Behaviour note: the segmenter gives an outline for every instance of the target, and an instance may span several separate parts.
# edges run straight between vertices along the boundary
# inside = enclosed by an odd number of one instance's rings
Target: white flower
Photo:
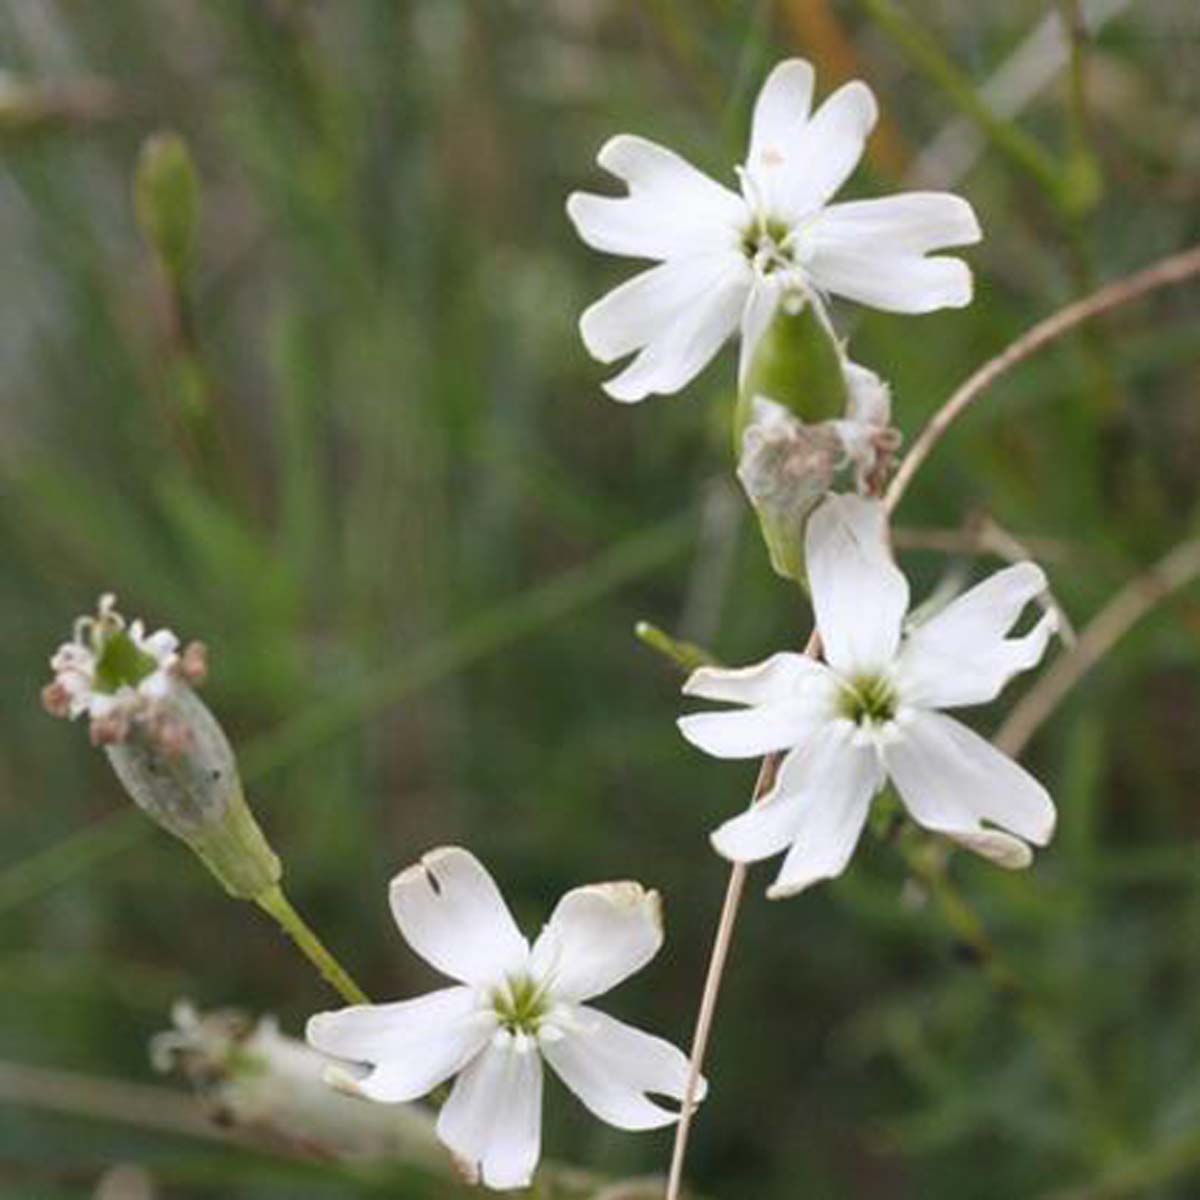
[[[543,1059],[596,1116],[621,1129],[640,1130],[669,1125],[678,1115],[652,1102],[649,1093],[682,1100],[688,1069],[686,1057],[671,1044],[617,1021],[586,1004],[647,964],[661,946],[663,935],[658,894],[629,881],[581,887],[565,894],[532,947],[518,929],[491,876],[467,850],[451,847],[436,849],[392,880],[390,906],[403,936],[417,953],[458,984],[412,1000],[316,1014],[306,1028],[309,1042],[320,1051],[372,1067],[354,1086],[365,1096],[383,1102],[410,1102],[457,1075],[437,1122],[438,1135],[471,1176],[498,1190],[528,1185],[539,1160]]]
[[[96,615],[81,617],[74,624],[72,640],[61,645],[49,661],[55,677],[42,694],[46,706],[53,714],[75,718],[86,713],[95,723],[124,723],[146,712],[168,695],[176,677],[184,668],[176,635],[165,628],[148,635],[140,619],[128,624],[115,607],[116,597],[107,593],[100,598]]]
[[[1026,867],[1033,857],[1026,842],[1045,846],[1054,831],[1055,809],[1045,789],[1026,771],[968,728],[937,710],[991,702],[1013,675],[1038,663],[1056,623],[1049,613],[1023,636],[1006,636],[1028,603],[1047,587],[1043,571],[1028,561],[1002,570],[963,594],[918,628],[902,632],[910,588],[890,555],[885,510],[879,502],[852,496],[831,496],[812,514],[807,531],[807,567],[824,663],[796,653],[781,653],[741,671],[702,667],[685,683],[685,694],[750,706],[744,710],[687,715],[678,722],[687,740],[718,758],[744,758],[786,750],[773,788],[759,804],[721,826],[712,837],[718,852],[735,861],[756,861],[789,850],[769,896],[782,898],[844,871],[859,838],[872,800],[890,777],[913,820],[1007,867]]]
[[[822,293],[832,293],[885,311],[917,313],[969,304],[972,292],[970,271],[962,260],[928,253],[977,241],[981,235],[973,210],[965,200],[947,193],[912,192],[881,199],[828,203],[856,166],[878,115],[872,91],[859,80],[843,85],[810,115],[815,73],[808,62],[792,58],[773,69],[756,101],[748,157],[739,171],[740,195],[709,178],[670,150],[636,136],[620,135],[607,142],[598,155],[598,164],[628,185],[628,197],[574,193],[566,209],[584,241],[600,251],[657,262],[585,310],[579,326],[592,357],[607,364],[637,351],[632,363],[604,386],[613,398],[627,402],[679,390],[704,368],[730,334],[741,327],[743,376],[757,340],[769,323],[781,295],[792,292],[814,301],[823,316]]]

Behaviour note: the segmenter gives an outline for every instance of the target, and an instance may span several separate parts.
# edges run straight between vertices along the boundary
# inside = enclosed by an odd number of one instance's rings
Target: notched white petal
[[[682,1103],[688,1076],[688,1058],[668,1042],[586,1006],[574,1008],[565,1037],[543,1043],[542,1051],[548,1063],[572,1092],[599,1118],[616,1127],[632,1131],[659,1128],[677,1121],[678,1113],[649,1099],[658,1095]],[[707,1081],[699,1078],[695,1099],[700,1102],[707,1093]]]
[[[945,308],[963,308],[973,299],[973,279],[969,266],[961,259],[940,255],[925,257],[915,255],[879,254],[870,245],[855,244],[842,248],[816,247],[806,265],[814,283],[821,289],[864,305],[888,312],[917,315]]]
[[[863,250],[875,250],[883,256],[922,255],[937,250],[977,243],[983,235],[972,206],[963,197],[941,192],[910,192],[886,197],[833,204],[824,210],[812,230],[812,238],[823,248],[856,246]]]
[[[733,862],[757,862],[782,852],[795,840],[801,822],[800,811],[802,800],[799,796],[774,794],[726,822],[709,836],[712,844],[719,854]]]
[[[731,334],[735,332],[750,284],[750,268],[740,256],[732,252],[725,255],[711,256],[704,260],[704,276],[689,304],[675,319],[654,333],[630,364],[620,373],[601,385],[611,398],[626,403],[636,402],[652,394],[667,395],[676,393],[693,380],[711,361]]]
[[[586,309],[580,320],[580,333],[592,358],[604,363],[610,363],[640,349],[668,332],[671,325],[685,314],[698,295],[702,295],[722,268],[721,262],[711,257],[663,262],[627,280]]]
[[[981,834],[990,826],[1006,831],[1036,845],[1046,845],[1053,836],[1057,813],[1048,792],[1031,774],[965,725],[938,712],[920,711],[904,724],[903,736],[883,747],[883,758],[907,809],[918,823],[931,830],[952,836]]]
[[[492,877],[474,856],[460,847],[443,847],[425,854],[419,863],[398,874],[388,891],[392,912],[403,935],[416,952],[448,976],[470,984],[491,985],[523,970],[528,956],[528,944],[520,933]]]
[[[489,1188],[505,1190],[529,1186],[540,1156],[541,1116],[543,1077],[540,1055],[526,1044],[506,1034],[470,1064],[458,1077],[437,1121],[437,1136],[467,1168]]]
[[[1031,866],[1034,860],[1033,852],[1028,844],[999,830],[988,829],[983,831],[947,835],[952,840],[966,849],[1007,870],[1023,870]]]
[[[843,184],[861,159],[867,137],[878,119],[878,108],[872,91],[865,83],[856,80],[843,85],[826,99],[803,128],[789,153],[786,183],[774,189],[774,197],[779,209],[778,215],[793,221],[812,214],[822,207]]]
[[[815,83],[815,73],[811,64],[799,57],[780,62],[769,74],[760,91],[754,108],[748,165],[757,170],[778,165],[778,159],[808,119]]]
[[[729,712],[713,712],[693,714],[679,718],[677,724],[682,734],[692,745],[717,758],[728,759],[751,758],[796,746],[803,740],[810,726],[805,713],[796,704],[784,702]]]
[[[550,988],[556,1001],[580,1002],[605,992],[646,965],[660,949],[664,936],[660,895],[630,880],[592,885],[575,889],[563,896],[534,946],[531,959],[532,976]]]
[[[828,663],[845,677],[885,671],[894,660],[909,599],[908,583],[893,559],[886,511],[882,502],[851,495],[830,495],[811,516],[806,536],[807,566],[817,624]]]
[[[766,892],[768,899],[781,899],[796,895],[819,882],[840,876],[846,869],[856,848],[868,815],[871,801],[881,783],[880,769],[874,747],[847,744],[837,732],[831,735],[818,760],[809,766],[804,788],[796,796],[797,817],[792,844],[775,880]]]
[[[723,244],[735,245],[734,232],[743,224],[747,215],[743,199],[702,173],[675,152],[646,139],[623,133],[607,141],[596,158],[600,166],[627,183],[627,196],[602,196],[576,191],[567,200],[567,212],[582,239],[596,249],[615,254],[663,260],[678,255],[720,249]]]
[[[1014,675],[1039,663],[1059,622],[1056,610],[1048,611],[1026,634],[1016,637],[1006,636],[1028,604],[1047,589],[1045,573],[1031,561],[1003,569],[970,589],[908,634],[899,665],[907,682],[907,690],[915,703],[942,708],[984,703],[993,700]]]
[[[338,1083],[364,1097],[384,1102],[399,1102],[417,1099],[454,1074],[483,1048],[497,1025],[493,1015],[479,1007],[473,988],[453,987],[410,1000],[387,1004],[355,1006],[314,1015],[307,1024],[306,1037],[312,1048],[350,1063],[369,1065],[369,1071],[346,1067],[337,1074]]]
[[[827,678],[828,670],[810,656],[794,652],[779,652],[761,662],[741,668],[705,666],[693,671],[682,687],[683,694],[715,701],[757,705],[786,700],[799,694],[808,683]]]

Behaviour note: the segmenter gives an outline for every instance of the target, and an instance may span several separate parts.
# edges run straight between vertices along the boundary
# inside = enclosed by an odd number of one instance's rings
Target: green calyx
[[[154,672],[158,664],[152,656],[139,649],[127,632],[121,629],[104,635],[97,654],[93,683],[94,690],[104,694],[115,694],[122,686],[135,687],[144,679]]]
[[[782,304],[758,345],[736,405],[733,428],[735,453],[740,455],[743,435],[753,416],[753,401],[760,395],[784,406],[807,425],[842,417],[846,410],[848,397],[843,352],[812,301],[808,299],[792,312],[788,301]]]
[[[506,987],[495,992],[492,999],[494,1010],[504,1029],[513,1034],[523,1033],[529,1036],[535,1036],[542,1021],[550,1009],[545,989],[526,976],[509,980]]]
[[[876,676],[863,676],[855,679],[845,686],[840,698],[839,713],[859,725],[868,723],[881,725],[895,719],[898,705],[896,694],[891,685],[886,679]]]
[[[243,899],[257,899],[280,882],[281,866],[255,819],[244,797],[233,751],[214,716],[190,688],[179,687],[159,706],[158,717],[182,733],[175,744],[163,745],[152,728],[135,726],[126,739],[105,747],[107,757],[129,796],[153,821],[188,844],[231,895]]]

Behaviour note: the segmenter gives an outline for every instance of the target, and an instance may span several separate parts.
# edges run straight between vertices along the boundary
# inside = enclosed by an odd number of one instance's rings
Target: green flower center
[[[550,1008],[545,988],[537,984],[526,975],[509,980],[506,986],[495,991],[492,997],[493,1008],[503,1028],[512,1034],[521,1033],[532,1036],[536,1034],[540,1025]]]
[[[885,678],[877,676],[859,676],[845,683],[839,701],[839,713],[858,725],[887,723],[895,718],[898,705],[897,696],[892,686]]]
[[[779,269],[794,265],[795,257],[792,249],[786,244],[791,233],[790,227],[774,218],[764,218],[756,221],[743,232],[741,245],[744,254],[765,274],[770,274]]]
[[[138,648],[126,631],[118,630],[104,636],[97,653],[93,684],[94,690],[106,694],[116,693],[122,686],[136,687],[140,682],[154,672],[158,665],[153,657]]]

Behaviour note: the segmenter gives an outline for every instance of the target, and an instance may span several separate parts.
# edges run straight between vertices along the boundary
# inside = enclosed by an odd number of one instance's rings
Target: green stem
[[[1087,29],[1080,0],[1060,0],[1060,11],[1070,49],[1069,80],[1067,114],[1070,145],[1070,156],[1064,182],[1064,206],[1080,222],[1095,209],[1101,197],[1103,183],[1100,168],[1090,137],[1091,127],[1087,104],[1087,72],[1086,49]]]
[[[970,77],[956,66],[909,14],[891,0],[862,0],[863,8],[889,34],[917,70],[943,91],[952,102],[983,131],[1009,160],[1036,181],[1057,205],[1063,201],[1062,175],[1054,159],[1039,142],[1013,123],[998,115],[979,95]]]
[[[370,1004],[368,997],[321,941],[287,899],[280,886],[275,886],[256,897],[255,902],[267,913],[275,919],[324,978],[352,1006]]]

